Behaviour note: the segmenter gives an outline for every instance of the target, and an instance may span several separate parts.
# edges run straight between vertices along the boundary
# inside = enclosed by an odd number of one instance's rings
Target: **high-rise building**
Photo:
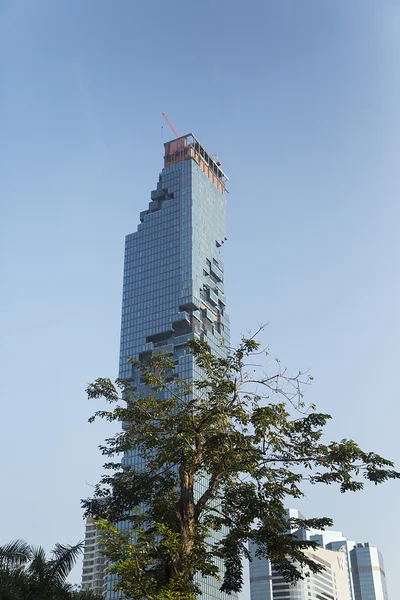
[[[342,532],[329,529],[324,530],[312,529],[298,529],[296,532],[292,531],[298,539],[312,541],[317,543],[322,548],[333,551],[344,551],[346,555],[348,570],[348,578],[352,600],[354,600],[354,594],[350,566],[350,551],[355,546],[355,542],[346,539]],[[295,509],[287,509],[287,518],[293,517],[296,518],[305,518]]]
[[[226,238],[226,215],[225,184],[227,179],[216,156],[210,155],[192,133],[165,143],[164,167],[160,174],[156,189],[151,192],[151,200],[147,210],[140,213],[140,222],[136,232],[126,236],[119,376],[132,382],[139,392],[142,386],[140,371],[132,367],[127,358],[132,356],[144,362],[154,352],[167,351],[176,363],[176,372],[183,379],[191,381],[200,375],[188,347],[188,341],[196,337],[207,341],[215,355],[224,356],[229,346],[229,324],[224,293],[224,268],[220,258],[220,249]],[[203,600],[232,600],[236,597],[219,592],[221,583],[211,578],[200,578]],[[125,466],[140,466],[140,458],[135,452],[127,452],[122,459]],[[113,600],[120,596],[113,590],[115,579],[109,576],[107,598]],[[201,480],[197,484],[201,491]],[[122,523],[121,528],[130,526]]]
[[[126,360],[129,355],[143,360],[154,351],[161,349],[171,353],[177,362],[180,377],[191,379],[194,375],[193,356],[188,352],[187,342],[197,336],[204,338],[216,354],[224,355],[229,344],[229,322],[226,314],[223,278],[223,265],[220,259],[220,248],[226,239],[226,217],[225,184],[227,178],[221,169],[219,161],[205,150],[193,135],[191,134],[165,144],[164,168],[160,174],[156,190],[152,192],[148,209],[140,213],[140,222],[136,232],[126,236],[119,377],[135,380],[140,388],[140,376]]]
[[[250,567],[250,580],[251,600],[285,600],[289,598],[317,598],[321,599],[331,596],[330,600],[335,599],[350,598],[354,600],[388,600],[385,574],[382,556],[378,549],[368,544],[358,544],[345,538],[341,532],[332,530],[296,529],[288,529],[297,539],[313,541],[319,545],[319,549],[307,551],[308,555],[326,567],[326,571],[321,574],[311,576],[293,586],[286,584],[280,576],[272,568],[268,560],[255,558],[256,546],[251,544],[249,549],[253,557]],[[287,518],[305,518],[295,509],[287,509]],[[329,576],[333,581],[332,590],[328,593],[329,583]],[[319,588],[320,585],[325,585],[325,596]]]
[[[96,526],[90,516],[86,521],[84,547],[84,553],[82,575],[82,589],[91,590],[100,595],[105,595],[107,583],[106,572],[106,559],[103,555],[103,547],[101,543],[101,533]]]
[[[345,551],[335,551],[320,548],[304,552],[307,556],[322,566],[324,570],[317,574],[307,573],[307,568],[304,572],[305,576],[294,585],[287,583],[279,573],[275,571],[267,559],[254,558],[250,565],[250,586],[251,600],[351,600],[351,593],[349,581],[347,559]],[[250,552],[254,555],[256,549],[254,545],[250,543]]]
[[[324,543],[324,538],[322,538],[322,541],[315,540],[323,547],[327,549],[337,551],[341,550],[345,551],[347,560],[348,568],[348,576],[351,593],[352,600],[355,600],[354,591],[353,580],[351,572],[351,566],[350,551],[355,547],[355,542],[344,538],[337,538],[336,540],[330,541]]]
[[[367,543],[358,543],[350,552],[351,568],[354,590],[355,600],[388,600],[386,580],[382,555],[377,548]]]

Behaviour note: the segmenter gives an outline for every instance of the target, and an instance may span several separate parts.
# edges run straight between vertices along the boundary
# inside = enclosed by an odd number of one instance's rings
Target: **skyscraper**
[[[160,174],[157,189],[152,192],[148,209],[140,213],[140,223],[136,232],[126,236],[119,377],[136,380],[138,375],[127,361],[128,356],[143,359],[158,348],[171,352],[178,363],[179,376],[189,379],[193,378],[193,358],[187,351],[187,341],[197,336],[206,339],[215,353],[223,355],[229,342],[229,323],[225,310],[225,300],[223,288],[223,265],[219,256],[221,246],[226,239],[226,227],[225,176],[217,160],[211,157],[191,133],[165,145],[164,168]]]
[[[136,232],[126,236],[119,376],[132,381],[139,392],[142,386],[140,374],[126,359],[131,356],[143,361],[153,353],[161,350],[170,353],[176,363],[179,376],[189,382],[199,375],[187,342],[196,337],[207,341],[215,355],[224,356],[229,345],[229,322],[225,309],[223,264],[220,259],[220,249],[226,238],[226,216],[225,185],[227,179],[217,158],[210,155],[192,133],[165,143],[164,167],[160,174],[156,189],[151,192],[151,200],[147,210],[140,213],[140,222]],[[223,594],[219,590],[221,584],[211,578],[200,580],[204,600],[232,600],[236,596]],[[124,466],[140,466],[140,457],[131,451],[123,456]],[[109,577],[107,599],[112,600],[119,595],[113,591],[114,579]]]
[[[351,567],[355,600],[388,600],[388,596],[386,584],[386,579],[382,555],[377,548],[367,543],[358,543],[350,552]]]

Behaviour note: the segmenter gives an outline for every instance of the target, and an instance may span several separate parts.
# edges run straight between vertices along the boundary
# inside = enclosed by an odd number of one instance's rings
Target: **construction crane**
[[[164,112],[162,112],[162,114],[169,126],[173,132],[176,138],[178,138],[180,137],[177,131],[172,123]]]

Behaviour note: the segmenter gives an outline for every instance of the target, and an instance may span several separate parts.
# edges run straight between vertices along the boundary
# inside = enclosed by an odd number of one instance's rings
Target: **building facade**
[[[82,576],[82,590],[91,590],[100,595],[105,596],[107,587],[106,566],[106,559],[103,555],[103,547],[101,543],[101,535],[99,531],[91,518],[86,519]]]
[[[207,341],[215,355],[224,356],[229,346],[229,324],[224,293],[224,268],[220,256],[220,249],[226,239],[226,204],[225,183],[227,179],[216,157],[212,157],[191,133],[165,144],[164,167],[160,174],[156,189],[152,192],[148,209],[140,213],[140,222],[136,231],[126,237],[125,248],[119,377],[130,380],[139,392],[142,387],[140,370],[135,370],[127,359],[132,356],[143,362],[154,352],[164,351],[170,354],[176,365],[176,372],[181,378],[191,382],[200,375],[188,347],[188,341],[196,337]],[[219,591],[221,584],[212,578],[199,578],[203,600],[233,600],[237,596],[224,594]],[[141,467],[141,459],[135,452],[127,452],[122,459],[125,466]],[[107,599],[114,600],[121,596],[113,590],[115,583],[114,576],[108,576]],[[120,528],[129,527],[129,523],[121,523]],[[202,488],[202,482],[198,481],[198,493]]]
[[[354,590],[354,594],[355,600],[388,600],[388,596],[386,583],[386,579],[382,555],[377,548],[372,546],[368,543],[358,543],[350,552],[351,568]]]

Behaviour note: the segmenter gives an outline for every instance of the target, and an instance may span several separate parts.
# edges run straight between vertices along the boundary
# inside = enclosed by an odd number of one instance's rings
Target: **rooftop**
[[[164,167],[168,167],[188,159],[193,159],[223,195],[226,190],[226,184],[228,177],[221,168],[221,164],[217,156],[210,155],[191,132],[185,135],[167,142],[164,145],[165,152],[164,157]]]

